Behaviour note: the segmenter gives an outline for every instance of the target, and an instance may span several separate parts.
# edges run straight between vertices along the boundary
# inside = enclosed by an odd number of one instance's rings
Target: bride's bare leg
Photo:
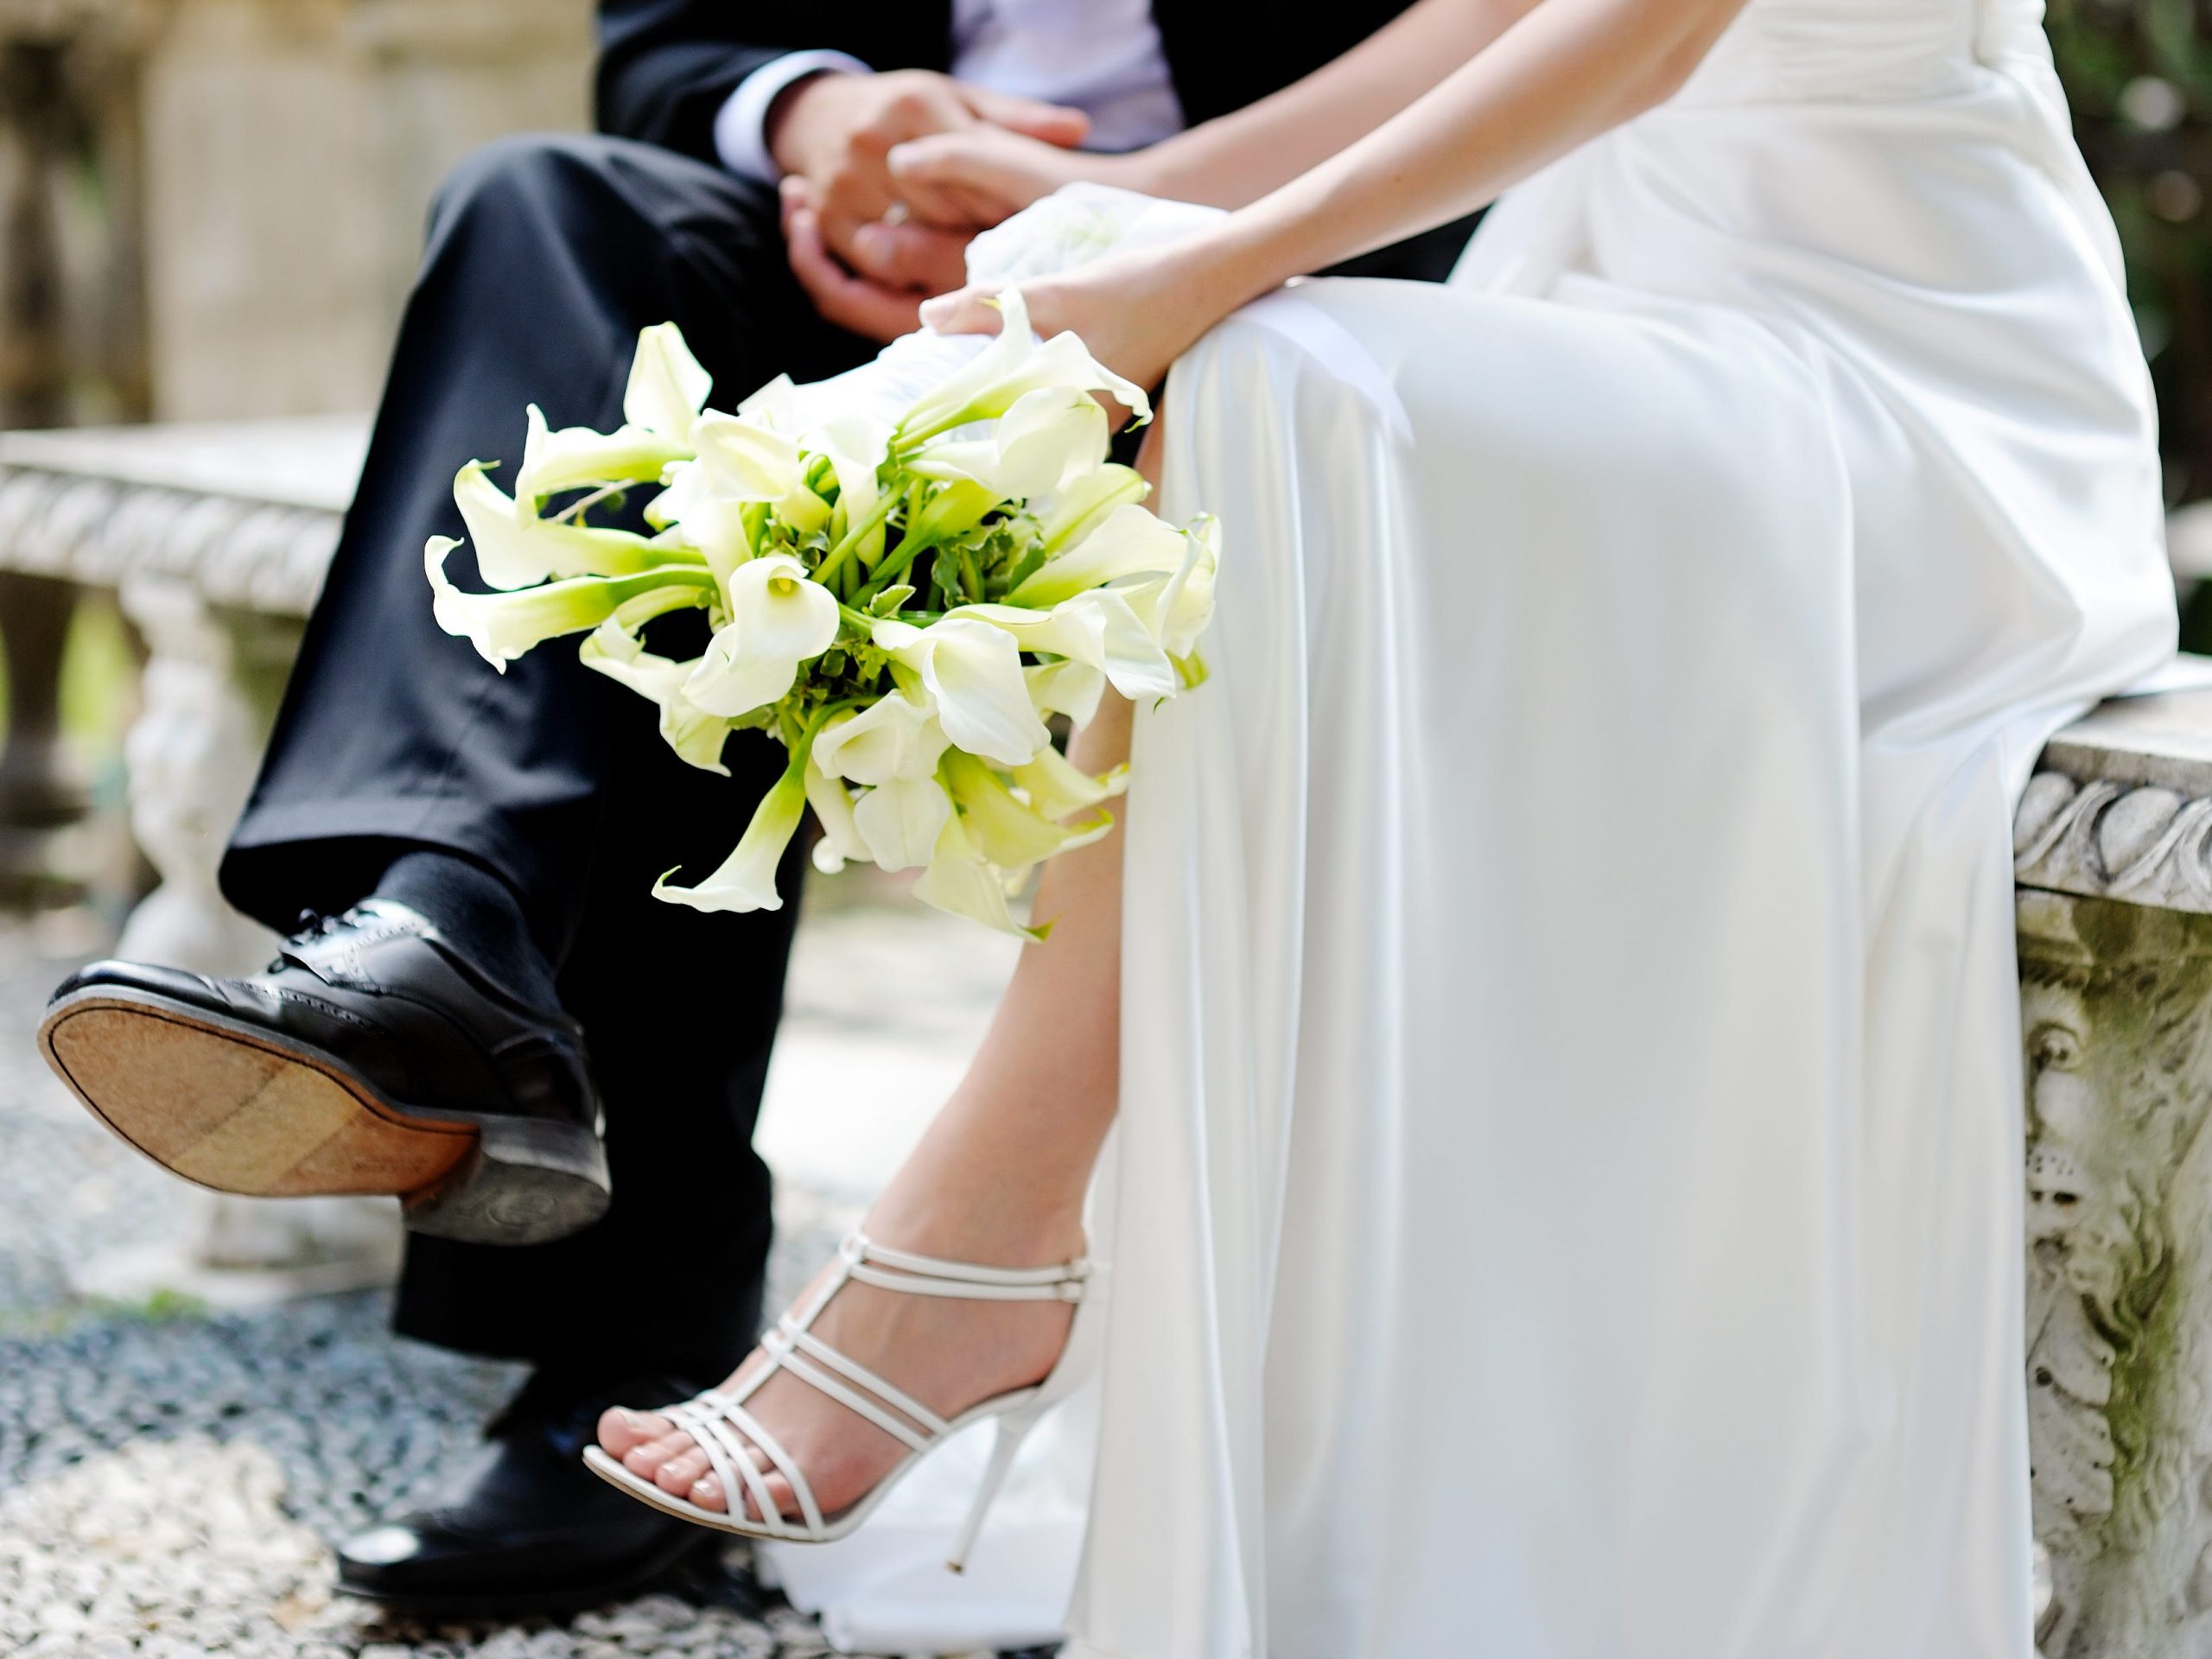
[[[1084,1195],[1117,1105],[1122,838],[1118,829],[1100,842],[1050,861],[1040,881],[1033,914],[1053,924],[1047,941],[1027,946],[969,1071],[870,1212],[864,1228],[876,1242],[912,1252],[992,1266],[1026,1267],[1065,1261],[1082,1253]],[[948,1419],[981,1401],[1039,1380],[1050,1371],[1065,1340],[1071,1311],[1065,1303],[970,1301],[906,1295],[850,1283],[817,1319],[813,1332]],[[836,1513],[869,1491],[906,1452],[898,1441],[786,1372],[770,1378],[747,1403],[805,1471],[823,1514]],[[601,1419],[600,1442],[633,1471],[707,1509],[725,1510],[728,1502],[703,1452],[658,1415],[617,1408]],[[1099,774],[1128,759],[1132,709],[1111,693],[1069,750],[1076,765]],[[786,1483],[774,1476],[766,1484],[779,1510],[797,1510]],[[1138,464],[1156,482],[1157,425]],[[743,1380],[761,1360],[756,1352],[731,1381]]]
[[[864,1229],[875,1241],[909,1251],[988,1265],[1024,1267],[1067,1260],[1083,1252],[1082,1206],[1092,1169],[1116,1110],[1122,855],[1119,829],[1100,842],[1052,861],[1040,880],[1034,914],[1054,923],[1047,941],[1027,946],[969,1071],[870,1212]],[[815,1333],[948,1418],[980,1401],[1043,1378],[1065,1342],[1071,1310],[1064,1303],[969,1301],[904,1295],[853,1283],[842,1292],[815,1323]],[[747,1403],[806,1472],[823,1513],[833,1514],[865,1494],[906,1454],[899,1443],[787,1373],[772,1377]],[[616,1409],[601,1420],[600,1442],[635,1472],[703,1507],[722,1510],[728,1502],[704,1453],[658,1415]],[[1070,748],[1077,765],[1103,773],[1128,756],[1130,705],[1110,696]],[[771,1478],[768,1489],[782,1507],[791,1501],[785,1482]]]
[[[994,1264],[1027,1264],[1066,1259],[1081,1249],[1081,1210],[1090,1174],[1116,1108],[1118,1075],[1122,838],[1118,829],[1101,842],[1052,861],[1040,882],[1034,914],[1053,924],[1046,942],[1027,947],[969,1071],[871,1213],[871,1226],[916,1243],[909,1248]],[[1071,747],[1071,758],[1086,771],[1103,773],[1128,757],[1131,709],[1126,702],[1110,696]],[[929,1239],[958,1249],[935,1249]]]

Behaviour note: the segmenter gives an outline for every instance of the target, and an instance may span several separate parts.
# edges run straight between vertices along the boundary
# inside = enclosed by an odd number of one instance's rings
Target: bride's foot
[[[809,1327],[812,1336],[947,1421],[992,1397],[1039,1382],[1052,1371],[1067,1340],[1074,1306],[1063,1300],[995,1300],[906,1293],[849,1281]],[[865,1497],[909,1454],[909,1446],[785,1368],[769,1376],[743,1405],[804,1476],[822,1516],[834,1516]],[[631,1472],[703,1509],[728,1514],[733,1500],[693,1436],[656,1413],[615,1407],[600,1420],[599,1443]],[[928,1256],[1011,1269],[1069,1262],[1084,1254],[1080,1227],[1056,1227],[1025,1248],[983,1244],[956,1225],[904,1227],[887,1236],[870,1232],[872,1243]],[[785,1517],[798,1517],[803,1506],[764,1448],[756,1455],[770,1503]],[[722,1386],[721,1393],[739,1393],[772,1360],[757,1348]],[[842,1265],[834,1262],[819,1274],[797,1305],[806,1308]],[[760,1504],[742,1491],[734,1498],[739,1516],[761,1520]]]

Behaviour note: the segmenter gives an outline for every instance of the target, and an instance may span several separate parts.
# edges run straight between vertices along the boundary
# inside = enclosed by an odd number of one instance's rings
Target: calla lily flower
[[[1173,670],[1166,654],[1121,593],[1111,589],[1080,592],[1045,612],[1009,605],[966,606],[949,613],[945,620],[974,620],[1005,631],[1024,652],[1048,653],[1073,660],[1101,671],[1119,693],[1131,699],[1172,695],[1176,688]]]
[[[756,504],[714,493],[709,467],[696,459],[672,464],[666,474],[667,484],[646,507],[646,522],[696,550],[720,580],[726,581],[729,572],[757,551],[747,515],[762,512]]]
[[[926,705],[894,690],[860,713],[833,717],[817,738],[813,753],[815,764],[828,775],[865,785],[880,785],[897,779],[926,779],[935,776],[938,762],[950,742],[938,719]]]
[[[660,708],[659,734],[686,763],[723,776],[730,774],[720,758],[731,728],[727,720],[698,709],[683,693],[682,687],[696,666],[696,661],[679,661],[645,651],[636,631],[654,616],[698,600],[690,590],[661,589],[624,604],[584,640],[578,655],[584,664],[626,686]]]
[[[861,796],[853,807],[855,825],[875,864],[888,873],[930,863],[944,823],[952,816],[952,804],[938,778],[895,778]]]
[[[835,596],[808,577],[804,566],[790,555],[774,555],[739,564],[727,582],[730,620],[716,632],[683,690],[693,704],[707,712],[734,718],[780,700],[791,688],[802,662],[827,652],[839,631],[839,610]]]
[[[763,502],[805,535],[828,527],[831,508],[805,484],[805,467],[796,439],[775,429],[710,410],[694,423],[691,435],[700,471],[692,487],[699,496],[741,503]]]
[[[947,480],[968,480],[988,490],[1000,500],[1024,500],[1046,496],[1096,472],[1105,461],[1110,441],[1104,410],[1087,391],[1054,385],[1031,391],[1018,399],[987,438],[960,440],[942,437],[924,447],[909,462],[910,470],[919,476]]]
[[[480,655],[498,671],[547,639],[596,629],[626,602],[662,589],[683,589],[690,603],[704,603],[712,594],[712,575],[700,566],[665,566],[619,577],[575,577],[518,591],[473,594],[458,590],[444,574],[445,559],[463,543],[452,537],[433,537],[425,544],[425,571],[433,590],[434,616],[445,632],[469,639]]]
[[[716,870],[695,887],[670,886],[667,872],[654,884],[653,896],[707,912],[748,912],[781,909],[783,900],[776,887],[776,876],[785,853],[803,817],[808,798],[805,787],[806,758],[802,751],[762,799],[735,849]]]
[[[741,419],[785,432],[798,432],[804,424],[805,397],[786,372],[767,382],[738,404],[735,412]]]
[[[1107,516],[1122,505],[1142,502],[1150,493],[1150,486],[1135,469],[1115,462],[1065,481],[1048,502],[1038,504],[1040,537],[1048,553],[1056,555],[1090,534]]]
[[[1104,774],[1094,776],[1074,766],[1058,748],[1047,747],[1026,766],[1014,769],[1012,779],[1036,813],[1049,820],[1060,821],[1078,811],[1089,810],[1127,792],[1128,768],[1125,762]]]
[[[887,455],[893,433],[888,425],[859,411],[849,411],[824,422],[807,435],[810,446],[829,455],[840,493],[832,529],[833,542],[870,518],[881,497],[879,472]],[[873,566],[881,556],[887,532],[885,525],[878,524],[863,537],[856,553],[864,566]]]
[[[788,375],[779,375],[739,404],[735,411],[741,417],[793,434],[811,435],[825,421],[857,414],[888,427],[900,416],[916,393],[898,387],[912,375],[893,372],[889,359],[894,353],[884,353],[872,363],[825,380],[796,386]]]
[[[979,853],[958,814],[949,814],[927,867],[912,888],[916,897],[947,912],[968,918],[997,931],[1039,943],[1049,935],[1050,926],[1024,927],[1014,918],[1003,876]]]
[[[940,764],[940,775],[962,816],[969,839],[980,855],[1014,880],[1033,866],[1059,853],[1095,842],[1111,830],[1112,817],[1102,812],[1080,825],[1065,827],[1018,798],[995,770],[974,756],[949,750]]]
[[[624,397],[624,417],[629,424],[675,443],[689,445],[691,428],[712,389],[712,376],[695,359],[676,324],[665,322],[641,329]]]
[[[1014,636],[1003,629],[969,617],[949,616],[925,629],[893,619],[877,621],[873,628],[873,641],[898,664],[913,671],[948,740],[960,748],[1010,766],[1025,763],[1049,741],[1049,735],[1031,703]]]
[[[1140,505],[1118,505],[1081,540],[1052,558],[1007,595],[1008,604],[1045,608],[1109,582],[1138,575],[1170,575],[1183,568],[1188,556],[1185,536]]]
[[[1107,683],[1103,671],[1089,664],[1065,659],[1025,667],[1024,673],[1032,702],[1040,716],[1054,713],[1065,714],[1077,728],[1087,725],[1095,715]]]
[[[983,351],[910,407],[899,426],[899,437],[912,443],[958,427],[1004,416],[1027,393],[1046,387],[1106,391],[1141,421],[1150,419],[1150,404],[1144,391],[1096,362],[1074,333],[1064,333],[1039,344],[1031,329],[1025,300],[1018,289],[1008,289],[996,298],[1003,319],[1001,332]]]
[[[550,496],[569,489],[618,484],[657,483],[669,464],[691,457],[688,445],[630,424],[606,435],[582,426],[550,430],[541,410],[535,403],[527,407],[527,432],[524,458],[516,478],[516,511],[526,522],[535,516],[536,505]]]
[[[823,838],[816,843],[812,856],[815,868],[825,874],[838,874],[849,861],[869,861],[871,850],[858,829],[852,797],[844,785],[810,762],[805,772],[804,788],[806,798],[823,829]]]
[[[1212,621],[1218,560],[1218,523],[1209,516],[1196,522],[1185,534],[1185,558],[1173,575],[1126,589],[1130,607],[1164,649],[1179,663],[1192,658],[1198,639]]]
[[[543,520],[518,508],[489,478],[480,463],[472,460],[455,476],[454,493],[484,582],[493,588],[510,592],[554,578],[626,575],[696,557],[683,549],[625,531]]]

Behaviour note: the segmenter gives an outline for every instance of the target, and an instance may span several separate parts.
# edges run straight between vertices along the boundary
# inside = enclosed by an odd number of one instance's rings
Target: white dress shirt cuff
[[[778,95],[797,80],[817,73],[870,73],[871,66],[848,54],[824,48],[790,52],[755,70],[737,86],[716,114],[714,128],[715,149],[724,165],[735,174],[773,185],[780,180],[781,172],[769,150],[765,128],[769,111]]]

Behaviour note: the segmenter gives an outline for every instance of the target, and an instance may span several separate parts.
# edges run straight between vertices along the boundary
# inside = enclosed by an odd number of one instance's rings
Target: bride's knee
[[[1069,760],[1077,767],[1094,775],[1102,775],[1125,763],[1128,759],[1134,706],[1119,694],[1109,690],[1102,696],[1099,706],[1090,720],[1074,733],[1069,746]]]
[[[1158,414],[1146,429],[1135,463],[1136,470],[1156,492],[1160,486],[1164,451],[1165,414]]]

